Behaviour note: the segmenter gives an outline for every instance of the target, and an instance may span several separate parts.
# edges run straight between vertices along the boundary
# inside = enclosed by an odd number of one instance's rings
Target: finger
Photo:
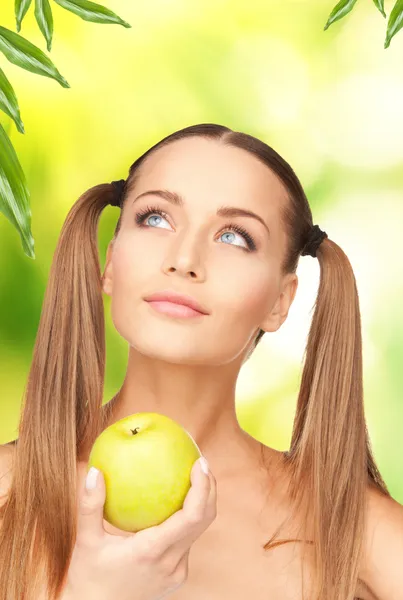
[[[103,517],[104,506],[106,495],[106,490],[105,483],[102,471],[95,469],[91,467],[87,474],[85,485],[81,495],[78,507],[77,530],[77,542],[82,544],[91,545],[98,542],[104,536]]]
[[[160,560],[167,556],[169,557],[169,564],[174,564],[173,573],[180,571],[186,580],[188,572],[188,562],[189,554],[193,544],[208,527],[216,517],[217,513],[216,481],[210,470],[208,474],[210,481],[210,489],[205,510],[204,517],[200,527],[190,528],[188,534],[183,536],[183,538],[168,547],[165,551],[157,555]]]
[[[217,490],[216,481],[210,470],[208,475],[210,482],[208,497],[204,509],[204,514],[201,521],[200,526],[192,527],[188,530],[188,535],[184,535],[183,539],[177,543],[176,547],[180,549],[182,552],[189,548],[196,540],[209,526],[214,520],[217,514]]]
[[[184,540],[198,537],[201,533],[210,523],[212,519],[206,519],[206,512],[212,502],[214,502],[214,490],[211,500],[210,495],[211,485],[215,490],[215,480],[211,473],[207,475],[200,469],[199,459],[194,462],[191,472],[191,486],[186,497],[182,508],[160,524],[137,533],[137,542],[141,543],[142,533],[153,538],[154,549],[156,554],[162,555],[174,545],[178,544]],[[136,545],[136,538],[134,542]]]
[[[188,524],[198,524],[203,518],[209,498],[211,490],[212,477],[210,471],[206,475],[201,468],[200,459],[195,462],[192,468],[191,475],[191,487],[184,501],[182,509],[184,518],[187,519]]]

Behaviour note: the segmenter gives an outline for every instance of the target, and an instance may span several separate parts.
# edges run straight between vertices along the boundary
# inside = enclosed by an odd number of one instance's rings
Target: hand
[[[207,475],[203,473],[197,460],[192,467],[191,476],[191,486],[182,507],[162,523],[134,533],[122,532],[122,536],[109,534],[103,527],[103,511],[106,495],[105,481],[101,470],[99,474],[96,489],[88,491],[84,490],[79,501],[76,543],[74,547],[63,595],[63,600],[159,600],[166,597],[183,585],[188,575],[188,557],[192,545],[214,520],[217,514],[217,504],[216,481],[211,472]]]

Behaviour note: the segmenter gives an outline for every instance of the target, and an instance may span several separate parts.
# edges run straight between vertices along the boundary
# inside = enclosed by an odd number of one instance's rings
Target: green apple
[[[102,431],[93,444],[88,461],[88,469],[93,466],[101,470],[105,479],[106,497],[104,508],[104,519],[116,527],[125,531],[134,532],[160,524],[175,512],[182,508],[186,496],[191,486],[190,474],[194,463],[202,454],[196,443],[187,430],[175,421],[162,414],[150,412],[143,412],[130,415],[114,423]]]

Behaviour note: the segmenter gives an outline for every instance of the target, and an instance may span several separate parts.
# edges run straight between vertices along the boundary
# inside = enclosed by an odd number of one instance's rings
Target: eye
[[[163,218],[166,219],[168,215],[160,209],[158,207],[148,206],[144,209],[143,209],[136,213],[135,218],[136,223],[140,226],[144,226],[143,224],[149,216],[154,215],[158,215]]]
[[[256,250],[256,245],[252,236],[242,227],[238,225],[230,223],[229,223],[224,226],[225,231],[222,235],[227,231],[229,230],[235,232],[239,234],[246,240],[249,251],[253,251]]]
[[[229,223],[224,226],[222,231],[221,236],[225,233],[229,231],[235,232],[243,237],[247,244],[246,248],[243,247],[244,250],[249,251],[256,251],[256,245],[254,240],[252,236],[242,227],[236,224]],[[143,224],[149,217],[157,215],[161,218],[166,219],[168,215],[163,211],[159,208],[155,206],[147,206],[147,207],[137,212],[135,216],[135,220],[137,224],[141,227],[147,227]]]

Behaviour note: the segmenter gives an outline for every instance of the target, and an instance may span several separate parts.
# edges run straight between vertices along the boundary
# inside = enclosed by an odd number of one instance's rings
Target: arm
[[[367,534],[365,539],[363,568],[360,576],[375,598],[379,600],[403,600],[403,506],[392,498],[384,496],[379,490],[372,489],[369,493]]]

